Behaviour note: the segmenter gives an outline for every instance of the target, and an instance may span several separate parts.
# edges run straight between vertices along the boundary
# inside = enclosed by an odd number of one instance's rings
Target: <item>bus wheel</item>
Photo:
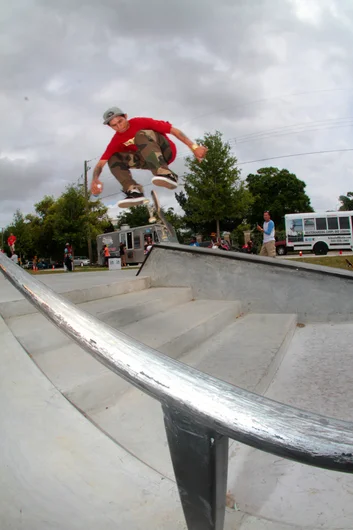
[[[287,250],[286,247],[281,245],[282,246],[278,246],[276,249],[278,255],[283,256],[281,255],[285,255],[287,254]]]
[[[328,251],[328,247],[326,243],[323,242],[319,242],[315,244],[313,250],[315,255],[326,255]]]

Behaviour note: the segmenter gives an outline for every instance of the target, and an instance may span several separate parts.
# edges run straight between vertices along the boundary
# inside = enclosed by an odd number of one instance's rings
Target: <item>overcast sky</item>
[[[114,0],[16,0],[12,2],[0,0],[0,227],[9,223],[17,207],[27,214],[45,194],[59,195],[70,182],[75,182],[82,174],[84,160],[101,156],[112,135],[111,130],[102,125],[102,114],[109,106],[118,105],[131,116],[147,116],[170,121],[192,138],[202,136],[205,131],[220,130],[231,143],[240,162],[311,151],[353,148],[352,134],[353,114],[353,2],[349,0]],[[307,191],[316,209],[335,209],[340,195],[353,190],[352,173],[353,152],[336,153],[285,158],[242,165],[242,177],[268,164],[287,168],[307,183]],[[103,176],[105,196],[119,192],[119,185],[105,169]],[[164,191],[162,203],[166,206],[176,206],[173,194]],[[182,155],[174,164],[174,171],[183,172]],[[140,179],[146,186],[150,181],[149,174],[143,172]],[[113,205],[122,196],[115,195],[104,201]],[[187,154],[187,147],[178,143],[179,155]]]

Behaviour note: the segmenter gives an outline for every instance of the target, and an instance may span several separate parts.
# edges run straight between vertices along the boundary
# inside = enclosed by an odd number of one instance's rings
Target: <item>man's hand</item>
[[[193,152],[197,160],[200,162],[204,159],[209,149],[203,146],[198,146],[197,148],[193,149]]]
[[[97,196],[103,191],[103,184],[100,180],[96,179],[98,180],[92,180],[91,187],[91,191],[92,195]]]
[[[257,230],[263,232],[263,228],[259,225],[257,225]]]
[[[206,147],[202,146],[197,146],[196,148],[196,144],[191,141],[183,132],[178,129],[174,127],[171,127],[170,133],[172,134],[191,149],[193,152],[198,161],[201,162],[206,155],[208,150]]]
[[[107,160],[100,160],[96,165],[93,171],[93,177],[91,185],[91,192],[94,196],[98,196],[103,190],[103,184],[99,179],[99,177],[103,169],[103,168],[107,162]]]

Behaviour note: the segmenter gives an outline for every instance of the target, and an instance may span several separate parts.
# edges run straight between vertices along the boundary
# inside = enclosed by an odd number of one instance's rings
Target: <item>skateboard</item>
[[[159,198],[155,190],[151,190],[152,203],[148,207],[150,217],[148,222],[153,223],[160,222],[165,232],[162,236],[162,240],[167,240],[170,242],[174,242],[178,243],[178,241],[174,228],[167,220],[161,208]]]

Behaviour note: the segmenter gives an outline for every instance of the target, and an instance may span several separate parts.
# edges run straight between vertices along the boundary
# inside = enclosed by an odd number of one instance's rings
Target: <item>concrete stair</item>
[[[296,317],[292,315],[262,315],[251,314],[239,318],[224,328],[220,328],[204,342],[199,344],[179,359],[201,370],[238,386],[261,393],[267,389],[285,353],[296,327]],[[91,419],[121,445],[128,448],[135,455],[165,476],[174,477],[159,403],[135,388],[130,388],[127,392],[119,396],[117,400],[102,408],[90,412]]]
[[[124,333],[173,357],[180,357],[184,352],[210,337],[222,327],[235,320],[241,311],[241,303],[232,302],[192,300],[192,292],[190,288],[157,288],[144,290],[83,303],[81,307]],[[130,384],[106,368],[83,350],[40,314],[37,312],[7,319],[7,324],[22,346],[57,388],[79,409],[88,416],[103,410],[115,403],[123,394],[132,388]]]
[[[151,284],[149,276],[138,276],[132,275],[133,271],[124,271],[123,275],[115,274],[115,270],[110,272],[97,275],[89,272],[85,273],[77,273],[73,275],[67,274],[51,274],[40,276],[40,281],[49,286],[57,292],[72,302],[77,304],[104,299],[118,295],[144,290],[149,288]],[[0,300],[0,315],[5,319],[23,315],[37,313],[36,308],[29,302],[10,284],[1,277],[0,282],[1,295]]]
[[[296,326],[296,317],[292,315],[250,314],[244,316],[241,311],[241,305],[238,301],[202,300],[193,300],[191,288],[152,288],[82,303],[80,307],[128,335],[170,356],[233,384],[261,393],[266,391],[285,353]],[[160,404],[136,389],[106,368],[69,339],[41,315],[36,313],[7,319],[7,324],[21,344],[56,387],[86,416],[108,435],[140,460],[172,480],[174,476],[168,450]]]
[[[349,323],[335,324],[309,324],[297,326],[297,316],[292,314],[243,314],[240,301],[194,300],[191,288],[149,288],[149,278],[143,278],[140,282],[108,289],[110,296],[101,298],[97,287],[95,300],[87,300],[85,295],[75,295],[76,300],[85,300],[80,307],[117,329],[162,352],[202,371],[241,387],[277,400],[324,414],[353,420],[350,396],[352,386],[353,358],[345,345],[353,343],[353,325]],[[165,434],[160,404],[133,387],[99,363],[37,312],[12,317],[13,306],[6,321],[13,335],[58,390],[94,424],[134,460],[150,469],[156,476],[173,484],[174,477]],[[231,440],[228,489],[235,499],[237,511],[227,511],[225,530],[249,530],[350,529],[353,516],[351,497],[353,477],[340,473],[333,473],[301,465],[260,452]],[[327,502],[327,491],[332,497],[332,502]],[[105,287],[101,294],[108,294]]]

